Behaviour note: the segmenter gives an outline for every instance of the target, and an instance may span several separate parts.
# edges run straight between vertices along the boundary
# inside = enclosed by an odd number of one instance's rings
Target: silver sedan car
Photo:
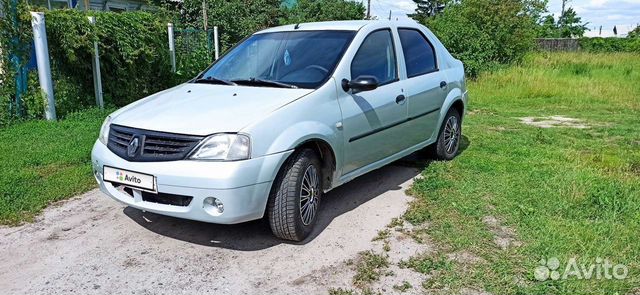
[[[408,21],[345,21],[296,24],[267,29],[256,33],[237,45],[193,80],[137,101],[113,113],[106,118],[92,152],[93,171],[102,191],[116,200],[135,208],[169,216],[229,225],[265,217],[278,238],[299,241],[305,239],[312,230],[320,209],[323,194],[355,178],[429,146],[437,159],[450,160],[457,154],[461,136],[461,124],[467,101],[463,64],[449,53],[431,31],[416,22]]]

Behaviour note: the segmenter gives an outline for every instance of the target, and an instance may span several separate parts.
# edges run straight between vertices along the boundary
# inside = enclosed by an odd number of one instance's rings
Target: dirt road
[[[418,173],[418,169],[392,165],[368,174],[325,195],[317,229],[304,243],[289,243],[273,238],[267,226],[261,221],[229,226],[210,224],[177,219],[143,212],[121,205],[96,190],[89,192],[46,210],[37,222],[17,227],[0,227],[0,289],[2,294],[60,294],[64,293],[91,294],[326,294],[329,287],[348,284],[351,278],[340,273],[345,260],[352,258],[359,252],[371,248],[372,238],[394,217],[400,216],[405,210],[410,199],[404,192]]]

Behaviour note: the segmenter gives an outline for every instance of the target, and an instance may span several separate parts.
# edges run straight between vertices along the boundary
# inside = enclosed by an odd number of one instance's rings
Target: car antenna
[[[294,27],[295,31],[296,30],[300,27],[300,23],[297,23]]]

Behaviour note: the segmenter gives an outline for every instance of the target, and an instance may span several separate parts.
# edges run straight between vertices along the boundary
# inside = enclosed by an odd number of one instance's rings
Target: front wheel
[[[457,155],[459,148],[462,130],[460,114],[454,109],[450,109],[447,114],[440,129],[437,142],[432,147],[435,158],[439,160],[451,160]]]
[[[292,155],[278,174],[269,198],[268,209],[268,218],[273,234],[282,239],[301,241],[307,237],[311,232],[315,223],[322,195],[322,181],[320,160],[315,152],[310,149],[304,149]]]

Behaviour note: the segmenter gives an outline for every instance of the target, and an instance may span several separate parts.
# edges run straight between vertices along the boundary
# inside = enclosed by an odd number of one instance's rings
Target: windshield
[[[220,81],[226,81],[244,85],[269,87],[287,85],[302,88],[316,88],[323,84],[330,76],[356,32],[352,31],[292,31],[257,34],[252,36],[234,48],[198,78]]]

